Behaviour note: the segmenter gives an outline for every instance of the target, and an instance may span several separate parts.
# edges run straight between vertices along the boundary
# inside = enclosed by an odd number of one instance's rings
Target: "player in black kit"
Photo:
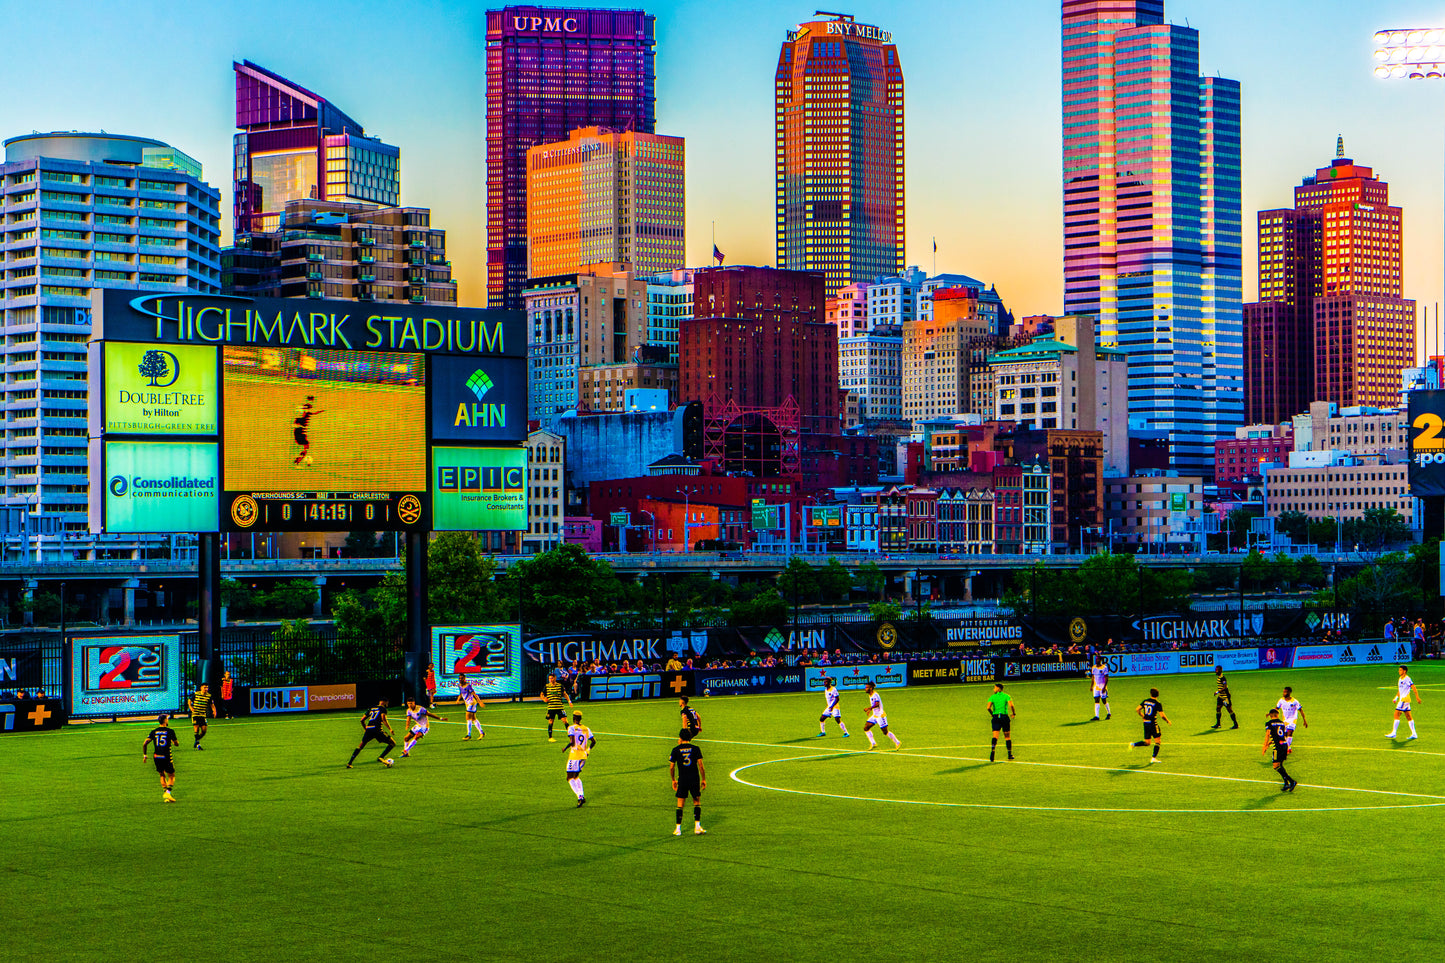
[[[692,731],[686,728],[679,731],[679,744],[671,751],[669,768],[676,799],[676,824],[673,835],[680,835],[683,809],[686,798],[690,795],[694,802],[693,811],[695,822],[694,834],[701,835],[706,832],[701,825],[701,794],[706,784],[702,750],[691,743]]]
[[[143,746],[143,762],[147,760],[149,746],[154,745],[154,764],[163,788],[163,801],[169,803],[176,801],[172,793],[175,780],[175,773],[172,756],[176,741],[176,733],[166,725],[168,717],[163,714],[158,717],[158,726],[150,731]]]
[[[683,725],[690,734],[689,738],[694,738],[700,733],[701,725],[699,714],[689,706],[689,698],[683,695],[679,700],[680,712]]]
[[[392,761],[387,757],[388,753],[394,750],[396,744],[386,713],[388,702],[384,698],[377,705],[368,710],[362,720],[363,730],[363,738],[352,754],[346,768],[353,768],[353,763],[366,744],[373,740],[385,743],[385,747],[377,761],[390,767]]]
[[[1131,747],[1145,747],[1153,743],[1152,755],[1149,764],[1157,760],[1162,738],[1159,727],[1159,720],[1172,724],[1163,711],[1162,704],[1158,701],[1159,690],[1151,688],[1149,697],[1141,702],[1136,711],[1143,721],[1144,737],[1142,741],[1132,743]]]
[[[314,396],[307,396],[305,403],[297,408],[293,423],[293,437],[300,450],[293,462],[294,465],[311,464],[309,432],[309,422],[314,415],[325,413],[314,408]]]
[[[1222,711],[1228,711],[1232,722],[1231,729],[1239,729],[1237,718],[1232,708],[1232,698],[1222,666],[1215,666],[1216,689],[1216,723],[1210,728],[1215,729],[1221,728]]]
[[[1282,791],[1291,792],[1295,790],[1297,783],[1287,772],[1284,767],[1289,751],[1286,732],[1286,725],[1280,718],[1279,709],[1271,709],[1268,714],[1268,720],[1266,724],[1266,736],[1260,753],[1265,756],[1272,746],[1274,750],[1274,759],[1272,766],[1281,776],[1283,780]]]

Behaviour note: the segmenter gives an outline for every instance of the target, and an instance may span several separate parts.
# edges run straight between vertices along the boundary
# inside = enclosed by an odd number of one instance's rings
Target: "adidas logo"
[[[1383,661],[1382,657],[1378,649],[1378,646],[1372,646],[1366,657],[1367,662],[1379,662]]]

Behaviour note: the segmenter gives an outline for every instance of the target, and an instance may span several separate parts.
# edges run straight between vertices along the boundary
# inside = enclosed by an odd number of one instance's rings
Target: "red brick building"
[[[694,275],[693,318],[727,318],[756,321],[826,323],[825,277],[822,273],[778,269],[766,267],[737,265],[733,266],[697,269]]]
[[[1247,479],[1261,475],[1260,465],[1266,463],[1287,464],[1294,447],[1294,438],[1292,434],[1281,437],[1259,437],[1218,440],[1215,445],[1215,482],[1217,486],[1239,485]]]

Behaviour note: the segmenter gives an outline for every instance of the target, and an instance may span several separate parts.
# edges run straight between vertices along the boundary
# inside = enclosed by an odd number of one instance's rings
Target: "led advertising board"
[[[522,675],[522,645],[520,625],[512,624],[474,626],[437,626],[432,629],[433,664],[437,669],[437,698],[457,699],[461,677],[464,673],[480,697],[517,695],[521,693]]]
[[[218,428],[217,349],[201,346],[178,346],[164,347],[122,342],[110,342],[103,345],[104,387],[104,432],[118,434],[171,435],[216,435]]]
[[[219,452],[215,442],[104,441],[103,446],[103,466],[104,532],[120,533],[218,532],[219,528]]]
[[[227,524],[233,530],[338,530],[419,527],[426,488],[426,383],[424,357],[417,353],[336,351],[329,349],[229,346],[223,349],[222,382],[225,416],[225,452],[224,483]]]
[[[69,690],[70,716],[151,715],[179,710],[182,703],[180,661],[180,638],[176,635],[75,638],[70,642],[69,669],[71,683]]]
[[[1411,495],[1419,498],[1445,495],[1445,390],[1417,390],[1408,393],[1409,440],[1409,456],[1408,477]]]
[[[482,448],[432,447],[433,497],[433,531],[523,531],[527,527],[526,450],[521,448]]]
[[[453,442],[495,445],[524,442],[527,434],[527,361],[520,358],[490,359],[438,355],[431,359],[430,379],[431,395],[431,437],[434,442]]]

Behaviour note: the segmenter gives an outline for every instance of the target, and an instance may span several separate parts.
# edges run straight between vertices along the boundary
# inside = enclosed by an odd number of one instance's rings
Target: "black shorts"
[[[294,441],[298,445],[304,447],[308,446],[309,442],[306,429],[298,427],[293,430]]]
[[[203,716],[193,716],[192,719],[193,726],[207,726],[207,718]]]
[[[1232,709],[1231,700],[1229,696],[1217,695],[1216,700],[1216,709]]]
[[[1279,746],[1275,748],[1274,761],[1275,765],[1282,765],[1288,760],[1289,748],[1286,746]]]
[[[364,730],[361,746],[364,746],[371,741],[375,740],[381,742],[385,742],[394,744],[394,740],[385,731],[375,728],[370,728]]]
[[[695,780],[688,781],[679,781],[676,791],[676,799],[683,799],[690,795],[695,800],[700,800],[702,790],[699,781]]]
[[[1152,722],[1146,722],[1143,724],[1144,738],[1146,740],[1160,738],[1160,732],[1158,723]]]
[[[1011,733],[1011,717],[1007,715],[992,715],[992,731],[998,732]]]
[[[555,709],[549,708],[547,711],[547,720],[550,721],[555,719],[562,720],[566,720],[566,712],[562,709]]]
[[[154,761],[155,766],[157,773],[174,775],[174,767],[172,759],[156,757]]]
[[[684,727],[689,734],[689,739],[695,738],[700,732],[700,728],[692,727]]]

